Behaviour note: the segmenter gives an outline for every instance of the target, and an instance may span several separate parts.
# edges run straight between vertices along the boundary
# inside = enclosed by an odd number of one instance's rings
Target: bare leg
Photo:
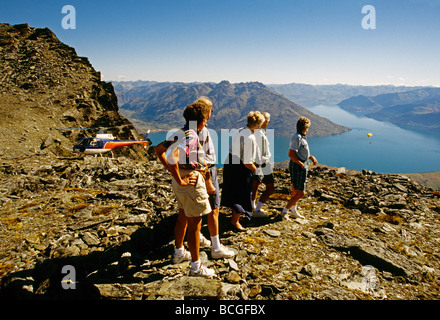
[[[187,239],[189,250],[191,254],[191,258],[192,262],[200,261],[199,260],[200,235],[202,217],[187,217],[188,222]]]
[[[304,197],[305,193],[305,192],[301,190],[296,190],[292,185],[292,190],[291,197],[287,205],[286,206],[287,209],[289,209],[296,205],[301,198]]]
[[[219,208],[215,208],[217,209],[213,209],[208,215],[208,227],[210,235],[211,236],[217,236],[219,233],[219,225],[218,221],[219,213]]]
[[[269,198],[274,192],[275,188],[273,183],[269,183],[271,184],[266,184],[266,189],[262,194],[259,200],[262,203],[266,203],[266,202]]]
[[[258,181],[254,180],[253,182],[252,191],[252,201],[255,201],[257,197],[258,191],[258,190],[260,183]]]
[[[233,208],[232,211],[232,217],[231,221],[232,225],[238,229],[243,229],[242,225],[240,224],[239,220],[241,216],[241,214],[236,212]]]
[[[188,220],[183,209],[179,209],[178,218],[175,227],[175,247],[181,249],[179,248],[183,248],[183,245],[186,231],[188,224]]]

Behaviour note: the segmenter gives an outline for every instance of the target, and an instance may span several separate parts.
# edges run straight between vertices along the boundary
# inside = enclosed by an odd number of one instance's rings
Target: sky
[[[320,84],[378,85],[383,84],[415,86],[440,86],[440,0],[154,0],[117,0],[113,1],[95,0],[0,0],[0,22],[12,24],[28,23],[31,27],[50,28],[62,42],[75,48],[78,55],[88,57],[95,69],[101,72],[103,81],[133,81],[137,80],[195,82],[219,82],[226,79],[232,83],[258,81],[267,84],[299,83]],[[71,5],[75,10],[63,11],[63,7]],[[366,5],[370,10],[362,12]]]

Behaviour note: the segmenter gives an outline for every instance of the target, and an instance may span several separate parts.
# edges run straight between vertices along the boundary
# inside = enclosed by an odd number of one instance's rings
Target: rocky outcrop
[[[87,58],[78,56],[74,49],[59,41],[53,32],[48,29],[31,28],[27,24],[19,25],[0,24],[0,157],[5,158],[23,157],[31,155],[53,153],[57,155],[71,156],[72,145],[81,137],[94,134],[98,130],[78,130],[82,128],[106,128],[120,139],[137,139],[141,137],[130,122],[119,114],[117,99],[112,84],[101,81],[101,75],[93,67]],[[143,154],[141,148],[133,147],[122,151],[123,155],[140,158]]]
[[[440,204],[439,193],[415,183],[402,175],[388,175],[369,172],[351,174],[320,167],[311,169],[307,187],[307,195],[299,204],[305,219],[283,220],[279,214],[290,196],[289,173],[283,169],[275,170],[276,190],[263,208],[269,214],[268,218],[250,220],[246,232],[236,233],[229,227],[230,211],[221,207],[220,222],[220,236],[223,243],[238,252],[233,259],[211,260],[209,247],[201,250],[202,262],[216,270],[217,277],[211,280],[188,277],[189,263],[172,264],[173,234],[177,209],[170,183],[171,177],[151,154],[150,160],[141,162],[122,157],[116,159],[102,158],[67,159],[47,157],[22,161],[2,161],[0,169],[0,202],[2,213],[0,220],[0,297],[6,298],[49,299],[69,298],[158,300],[165,299],[268,300],[357,299],[438,299],[440,280],[439,224]],[[67,270],[75,270],[75,283],[66,281]],[[201,231],[209,238],[205,219]]]

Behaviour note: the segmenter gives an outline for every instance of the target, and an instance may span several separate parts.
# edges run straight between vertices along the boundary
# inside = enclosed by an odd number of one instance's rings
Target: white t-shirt
[[[213,141],[209,132],[210,130],[205,126],[199,133],[199,139],[200,143],[202,146],[205,153],[205,161],[207,165],[213,165],[217,163],[215,149]]]
[[[258,146],[254,135],[248,127],[245,127],[238,130],[234,135],[232,140],[231,151],[232,155],[239,157],[241,161],[245,164],[252,164],[256,163]]]
[[[254,131],[254,134],[259,151],[260,151],[258,155],[257,154],[258,160],[258,164],[264,164],[269,162],[271,155],[270,149],[269,146],[269,142],[266,133],[264,129],[258,129]]]

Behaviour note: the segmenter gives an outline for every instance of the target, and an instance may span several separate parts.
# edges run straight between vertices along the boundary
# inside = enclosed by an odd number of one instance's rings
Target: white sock
[[[175,255],[183,255],[184,253],[184,247],[180,248],[175,247]]]
[[[192,270],[196,270],[200,269],[201,263],[201,261],[200,260],[193,262],[191,260],[191,268]]]
[[[256,207],[255,211],[257,211],[261,210],[261,209],[263,205],[264,204],[259,201]]]
[[[221,243],[220,245],[219,235],[215,235],[217,236],[211,236],[211,240],[212,250],[216,250],[220,249],[220,247]]]
[[[290,211],[290,210],[285,207],[282,211],[282,213],[283,215]]]

